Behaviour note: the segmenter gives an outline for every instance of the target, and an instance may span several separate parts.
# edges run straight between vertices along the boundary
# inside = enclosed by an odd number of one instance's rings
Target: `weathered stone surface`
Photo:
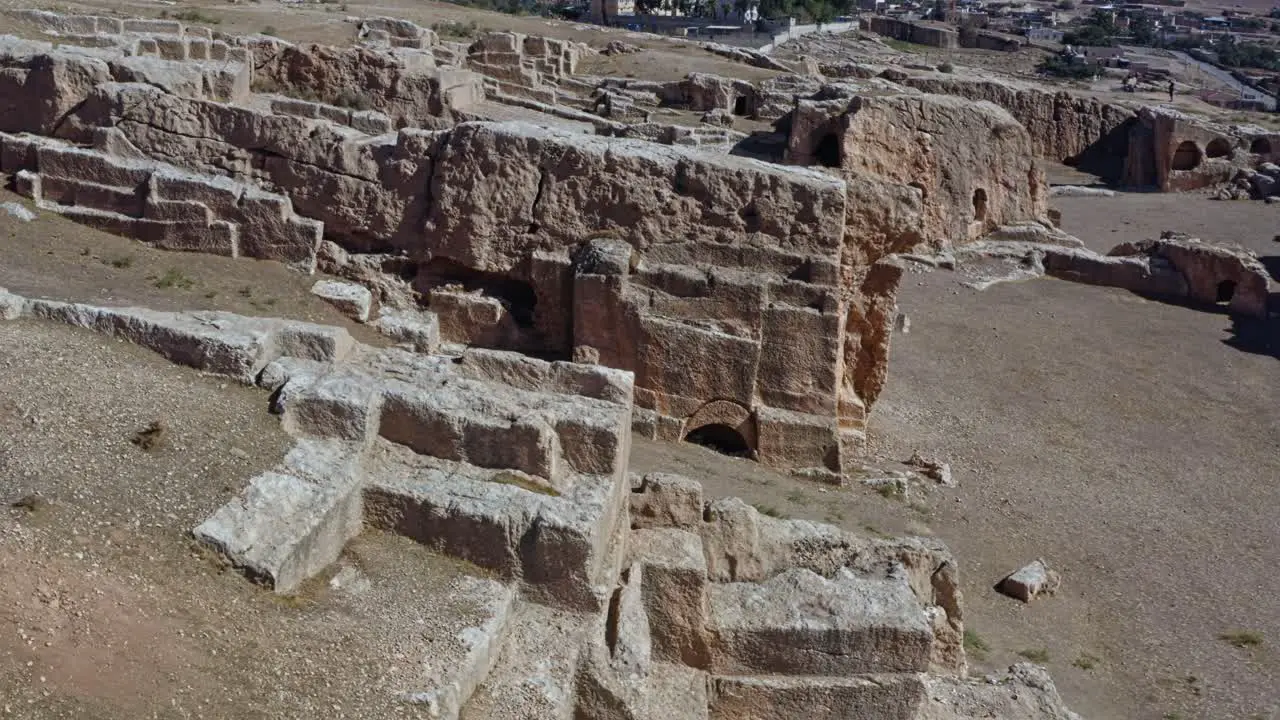
[[[701,484],[680,476],[663,473],[650,473],[643,476],[631,474],[630,514],[632,529],[659,528],[677,528],[698,531],[703,518],[703,496]]]
[[[27,301],[24,297],[8,292],[5,288],[0,288],[0,320],[13,320],[18,318],[25,312]]]
[[[799,568],[787,571],[763,583],[733,583],[712,585],[709,594],[708,630],[710,634],[711,669],[722,674],[753,674],[759,672],[805,675],[845,675],[879,671],[918,672],[928,670],[934,637],[930,625],[904,576],[866,577],[841,568],[831,580]]]
[[[514,623],[515,591],[511,587],[490,579],[460,576],[444,587],[428,587],[419,601],[422,607],[431,610],[434,635],[429,656],[420,659],[424,671],[422,679],[415,687],[405,688],[400,697],[406,703],[423,706],[429,716],[446,720],[457,720],[463,707],[497,662],[500,650]]]
[[[364,286],[350,283],[326,280],[316,281],[311,289],[312,293],[325,300],[353,319],[363,323],[368,321],[373,301],[372,293]]]
[[[360,531],[362,519],[359,475],[350,462],[349,450],[333,443],[302,441],[292,450],[280,469],[259,475],[239,497],[221,508],[194,530],[195,537],[215,548],[252,577],[268,583],[279,593],[290,593],[304,580],[323,569],[337,558],[344,544]]]
[[[4,211],[7,215],[21,222],[28,222],[35,219],[35,214],[25,207],[14,202],[0,203],[0,210]]]
[[[1248,250],[1209,244],[1197,239],[1166,232],[1160,239],[1120,245],[1110,251],[1109,255],[1118,257],[1149,256],[1153,264],[1163,260],[1183,277],[1186,284],[1186,297],[1202,303],[1214,303],[1225,302],[1232,312],[1263,318],[1267,317],[1269,275],[1260,261]]]
[[[902,674],[888,674],[829,678],[773,676],[740,677],[728,676],[712,676],[710,683],[710,720],[764,720],[778,718],[811,718],[815,720],[841,720],[847,718],[857,718],[861,720],[914,720],[925,696],[925,685],[920,675]]]
[[[375,324],[378,330],[389,337],[412,346],[416,352],[433,354],[438,348],[440,341],[439,321],[435,314],[411,311],[401,311],[383,308]]]
[[[533,603],[517,602],[509,621],[510,629],[488,676],[471,697],[460,715],[463,719],[522,720],[571,718],[576,697],[574,684],[585,635],[591,626],[587,616],[566,613]]]
[[[997,584],[997,589],[1004,594],[1027,603],[1043,595],[1051,595],[1056,592],[1060,584],[1060,578],[1058,573],[1048,568],[1044,561],[1038,559],[1007,576]]]
[[[1067,709],[1047,672],[1035,666],[1023,663],[1011,667],[1007,672],[994,674],[982,679],[963,680],[925,676],[927,699],[916,716],[917,720],[965,720],[984,717],[1017,718],[1028,720],[1080,720],[1079,716]]]
[[[988,101],[1005,109],[1025,128],[1032,142],[1035,155],[1058,161],[1070,160],[1076,163],[1110,170],[1110,175],[1118,177],[1122,169],[1129,127],[1134,121],[1134,111],[1122,105],[1103,102],[1097,99],[995,78],[966,76],[945,73],[917,74],[895,71],[884,74],[896,83],[931,93],[959,96],[974,101]]]
[[[707,576],[707,567],[698,535],[681,530],[664,529],[660,530],[637,530],[632,533],[630,562],[640,565],[642,574],[642,594],[652,635],[652,653],[655,660],[680,663],[705,669],[710,660],[705,624],[708,607],[710,587]]]

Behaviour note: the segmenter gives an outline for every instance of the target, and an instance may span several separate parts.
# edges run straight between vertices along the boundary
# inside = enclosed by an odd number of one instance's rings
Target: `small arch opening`
[[[1267,138],[1261,137],[1253,140],[1250,146],[1250,152],[1254,154],[1265,155],[1271,154],[1272,150],[1271,142]]]
[[[732,111],[735,116],[745,117],[748,113],[747,101],[747,97],[743,95],[739,95],[734,101],[733,111]]]
[[[819,164],[826,167],[837,168],[841,166],[841,150],[839,136],[835,133],[828,133],[821,139],[816,148],[815,153],[815,158]]]
[[[715,423],[702,426],[689,432],[685,437],[686,441],[706,447],[719,453],[735,457],[750,457],[751,449],[744,436],[737,430],[727,425]]]
[[[1206,147],[1206,155],[1210,158],[1220,158],[1229,156],[1231,153],[1231,145],[1225,140],[1221,138],[1216,138],[1209,143]]]
[[[1176,149],[1170,166],[1171,170],[1180,171],[1191,170],[1199,166],[1202,160],[1202,154],[1198,146],[1192,141],[1188,140],[1179,144]]]
[[[1219,282],[1216,288],[1216,302],[1222,304],[1230,303],[1234,296],[1236,289],[1236,282],[1232,280],[1224,280]]]
[[[987,194],[984,189],[979,188],[974,191],[972,200],[975,220],[980,221],[986,221],[987,217],[988,205]]]

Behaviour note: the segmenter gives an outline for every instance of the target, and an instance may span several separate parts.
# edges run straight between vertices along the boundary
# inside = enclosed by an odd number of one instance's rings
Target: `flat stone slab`
[[[843,720],[847,718],[874,718],[878,720],[913,720],[925,698],[925,687],[922,677],[916,674],[885,674],[844,677],[740,676],[713,676],[709,683],[709,720],[764,720],[768,718],[803,718],[807,720]]]
[[[320,280],[315,283],[311,289],[312,294],[320,297],[351,318],[362,323],[368,321],[373,303],[372,293],[365,286],[353,283],[328,280]]]
[[[833,676],[883,672],[923,672],[928,671],[934,638],[928,618],[902,572],[885,577],[860,575],[841,567],[830,580],[804,569],[792,569],[762,583],[728,583],[711,585],[708,627],[711,637],[711,671],[721,674],[744,675],[760,673]]]

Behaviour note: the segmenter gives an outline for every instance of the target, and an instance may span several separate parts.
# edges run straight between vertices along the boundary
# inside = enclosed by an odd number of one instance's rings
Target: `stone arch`
[[[1170,169],[1175,171],[1184,170],[1190,170],[1194,169],[1200,165],[1203,159],[1201,151],[1197,144],[1189,139],[1180,143],[1177,147],[1175,151],[1171,162]]]
[[[1265,137],[1258,137],[1253,140],[1250,146],[1250,152],[1254,154],[1263,155],[1270,155],[1272,152],[1272,145],[1269,139]]]
[[[747,457],[753,457],[757,448],[757,432],[754,414],[746,407],[734,401],[721,399],[707,402],[687,419],[684,424],[683,438],[687,441],[706,446],[726,454]]]
[[[975,221],[985,222],[987,220],[988,206],[988,197],[984,188],[978,188],[973,191],[972,201]]]
[[[1205,153],[1208,158],[1220,158],[1230,156],[1232,149],[1231,144],[1226,140],[1222,138],[1216,138],[1210,141],[1206,147]]]

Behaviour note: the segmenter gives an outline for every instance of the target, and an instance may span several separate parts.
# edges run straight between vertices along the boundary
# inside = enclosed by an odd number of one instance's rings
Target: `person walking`
[[[1170,80],[1168,86],[1169,100],[1171,104],[1174,99],[1175,85],[1173,80]]]

